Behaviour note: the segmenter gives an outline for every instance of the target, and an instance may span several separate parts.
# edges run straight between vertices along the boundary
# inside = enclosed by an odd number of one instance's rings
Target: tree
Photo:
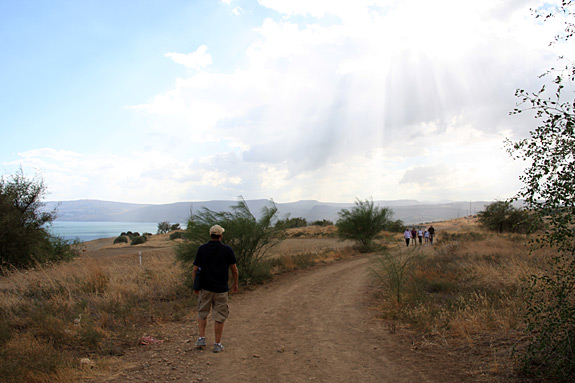
[[[361,252],[368,252],[373,250],[373,242],[381,232],[390,224],[393,213],[388,207],[375,207],[373,201],[368,200],[362,201],[358,199],[355,203],[355,207],[349,210],[345,209],[341,210],[338,214],[340,218],[336,223],[338,230],[338,236],[343,240],[347,239],[356,241]]]
[[[332,221],[324,219],[320,220],[318,220],[311,223],[312,226],[323,226],[321,227],[329,226],[333,226],[334,223]]]
[[[500,233],[506,232],[519,233],[533,233],[538,227],[538,221],[536,216],[528,211],[523,209],[518,209],[514,207],[510,201],[497,201],[486,206],[485,210],[479,213],[478,214],[481,225],[490,230],[499,232]]]
[[[533,111],[536,119],[541,121],[539,126],[530,133],[530,137],[513,142],[507,139],[508,152],[515,158],[530,161],[521,178],[524,185],[515,198],[524,199],[527,207],[538,214],[539,219],[546,227],[544,234],[532,243],[537,247],[550,247],[556,251],[544,273],[530,276],[526,299],[527,315],[526,320],[530,340],[522,357],[523,367],[528,372],[547,376],[557,381],[570,381],[575,374],[575,165],[575,95],[573,91],[575,76],[575,66],[571,63],[559,70],[553,68],[544,75],[554,75],[551,94],[545,87],[534,93],[519,89],[516,93],[521,102],[512,114]],[[567,41],[572,37],[574,29],[573,18],[573,8],[575,4],[571,1],[563,1],[561,6],[536,15],[547,19],[559,15],[566,16],[565,33],[556,37],[556,41]]]
[[[157,234],[163,234],[168,233],[172,231],[181,230],[180,223],[172,224],[166,221],[162,221],[164,222],[159,222],[158,225]]]
[[[279,244],[284,237],[284,228],[274,225],[277,218],[278,210],[273,202],[262,209],[259,220],[252,214],[244,199],[240,197],[238,203],[232,207],[231,211],[215,212],[209,209],[205,208],[197,214],[190,216],[184,236],[185,241],[177,247],[177,259],[189,267],[193,263],[199,246],[207,241],[209,229],[213,224],[219,224],[225,229],[223,241],[234,250],[237,260],[237,264],[241,280],[249,283],[258,278],[258,272],[270,249]],[[187,282],[191,282],[190,275]]]
[[[159,222],[157,226],[157,234],[164,234],[169,232],[170,230],[170,223],[166,221],[162,221],[164,222]]]
[[[385,230],[392,233],[403,233],[405,229],[405,225],[403,221],[399,219],[398,220],[390,221],[388,225],[386,225]]]
[[[286,229],[295,228],[305,227],[308,226],[307,220],[304,218],[299,217],[297,218],[287,218],[283,220],[279,220],[276,222],[276,226]]]
[[[49,212],[43,211],[42,199],[46,192],[46,187],[42,179],[27,179],[21,171],[9,178],[0,177],[0,266],[9,265],[17,267],[25,267],[30,266],[37,262],[43,263],[70,258],[77,254],[72,248],[73,243],[51,235],[47,230],[48,225],[57,217],[55,211]]]

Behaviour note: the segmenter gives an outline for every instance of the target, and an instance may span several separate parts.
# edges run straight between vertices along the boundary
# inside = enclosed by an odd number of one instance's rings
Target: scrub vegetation
[[[206,208],[190,217],[184,236],[184,241],[177,247],[177,259],[183,263],[185,268],[191,272],[193,262],[199,246],[205,243],[209,237],[209,228],[215,224],[219,224],[225,229],[223,242],[233,248],[236,256],[240,280],[247,284],[261,282],[269,277],[269,273],[265,267],[265,261],[271,249],[280,243],[284,237],[285,230],[283,225],[276,225],[278,212],[277,207],[271,201],[269,206],[264,207],[261,212],[261,216],[258,220],[251,212],[244,199],[240,198],[237,204],[229,211],[216,212]],[[192,287],[192,277],[190,273],[186,279],[188,285]]]
[[[56,212],[47,212],[43,210],[42,200],[46,192],[46,187],[42,179],[38,178],[28,179],[22,171],[11,176],[0,178],[0,266],[22,268],[31,267],[35,265],[68,260],[77,255],[73,248],[74,243],[50,234],[49,227],[56,217]]]
[[[339,212],[340,217],[336,224],[338,231],[338,236],[343,240],[351,240],[356,241],[359,251],[365,253],[375,250],[377,246],[376,240],[379,239],[383,230],[396,231],[397,226],[403,228],[403,224],[400,220],[392,222],[393,212],[390,208],[375,206],[373,200],[364,200],[364,201],[357,199],[354,207],[350,209],[344,209]]]
[[[176,260],[176,247],[186,243],[188,239],[170,239],[170,234],[150,236],[141,265],[127,243],[114,244],[110,238],[106,247],[61,265],[37,266],[30,270],[6,269],[0,281],[0,374],[12,382],[74,382],[97,371],[105,370],[107,361],[123,354],[126,348],[136,347],[146,335],[163,338],[162,324],[186,320],[193,316],[194,297],[185,283],[186,267]],[[369,255],[373,260],[378,312],[394,332],[411,334],[414,346],[423,348],[432,343],[445,347],[447,352],[457,346],[462,353],[488,349],[484,364],[495,380],[512,376],[522,364],[520,356],[529,346],[529,338],[524,336],[530,325],[525,319],[529,309],[525,304],[529,277],[549,270],[548,260],[557,253],[547,248],[530,251],[529,241],[541,236],[488,231],[475,219],[462,219],[433,224],[439,232],[434,245],[405,248],[401,235],[381,231],[377,244],[387,252]],[[335,236],[338,229],[334,226],[309,226],[281,232],[292,250],[285,246],[274,246],[258,262],[258,269],[268,277],[356,256],[358,251],[349,246],[341,247]],[[314,248],[313,244],[332,240],[332,248]],[[97,364],[94,371],[81,363],[87,358]],[[207,240],[207,226],[202,232],[202,242]],[[244,281],[242,289],[253,285],[253,281]]]
[[[105,369],[109,359],[123,355],[126,349],[138,346],[145,336],[163,337],[162,324],[187,320],[192,317],[196,299],[184,283],[185,271],[177,261],[174,249],[183,239],[169,240],[169,234],[150,236],[141,264],[126,243],[113,244],[113,239],[109,239],[106,246],[98,250],[88,251],[70,262],[51,266],[37,266],[30,270],[4,269],[0,281],[0,376],[7,381],[16,383],[25,382],[76,382],[87,376]],[[350,249],[329,249],[274,253],[264,264],[270,276],[350,257],[354,254]]]
[[[544,230],[528,235],[487,230],[477,219],[461,219],[462,225],[455,224],[440,231],[434,246],[417,246],[406,248],[400,245],[374,256],[372,268],[379,284],[379,309],[382,317],[389,322],[390,329],[403,328],[413,334],[414,345],[425,346],[433,345],[451,349],[455,347],[464,352],[480,354],[483,349],[486,372],[509,379],[521,376],[553,382],[570,382],[575,370],[573,354],[575,293],[573,253],[547,244],[550,231]],[[492,350],[491,356],[484,350]]]
[[[529,343],[521,355],[522,367],[526,373],[553,378],[558,381],[572,381],[575,374],[575,177],[575,94],[573,90],[575,79],[575,64],[561,56],[562,67],[552,68],[541,77],[552,80],[535,93],[518,88],[516,95],[520,102],[512,114],[532,113],[540,125],[531,131],[528,138],[507,142],[510,155],[529,164],[521,177],[524,186],[515,197],[524,200],[527,208],[534,213],[545,230],[543,234],[532,242],[532,251],[545,250],[552,251],[552,255],[546,258],[545,268],[541,272],[530,274],[528,281],[529,285],[526,297],[527,310],[526,314]],[[572,38],[575,31],[575,1],[565,0],[557,7],[547,8],[536,14],[544,20],[561,17],[564,21],[564,29],[555,38],[552,44],[572,43]]]

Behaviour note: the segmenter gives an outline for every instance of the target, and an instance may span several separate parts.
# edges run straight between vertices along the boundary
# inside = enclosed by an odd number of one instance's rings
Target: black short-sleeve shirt
[[[201,288],[210,291],[218,293],[226,292],[229,290],[228,283],[228,272],[230,265],[236,264],[236,258],[232,248],[218,241],[210,241],[199,247],[193,264],[201,269]]]

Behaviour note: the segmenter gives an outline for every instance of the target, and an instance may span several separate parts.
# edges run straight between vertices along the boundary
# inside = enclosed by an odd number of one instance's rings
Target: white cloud
[[[143,202],[165,202],[227,198],[273,198],[279,202],[307,199],[330,201],[353,201],[356,197],[380,199],[485,199],[511,196],[518,188],[517,178],[522,164],[513,163],[502,148],[504,137],[521,136],[534,122],[507,116],[515,104],[514,88],[529,87],[556,56],[554,48],[547,48],[551,27],[536,27],[527,3],[494,0],[478,3],[444,0],[438,2],[367,0],[353,1],[259,0],[260,5],[279,12],[277,17],[265,19],[253,32],[258,36],[245,52],[246,62],[225,73],[204,70],[213,61],[205,44],[190,54],[166,53],[166,57],[195,70],[189,77],[175,79],[172,88],[143,104],[129,107],[144,118],[133,146],[111,157],[43,149],[19,154],[22,162],[42,169],[55,185],[67,185],[53,191],[63,199],[75,196]],[[221,0],[230,7],[232,0]]]
[[[257,0],[260,4],[266,7],[277,11],[287,16],[298,15],[307,15],[320,18],[328,14],[335,15],[344,18],[350,18],[355,15],[370,13],[370,7],[385,7],[391,5],[394,1],[386,0],[354,0],[353,2],[346,0],[292,0],[288,1],[280,0]]]
[[[481,158],[485,150],[501,151],[496,160],[510,162],[502,148],[503,130],[512,135],[515,128],[507,115],[514,105],[514,90],[526,75],[536,74],[547,65],[546,44],[539,49],[529,48],[534,22],[523,4],[503,9],[499,1],[477,4],[456,1],[424,2],[407,1],[402,3],[381,1],[342,2],[259,0],[261,4],[289,17],[281,20],[266,19],[256,31],[261,36],[247,51],[249,66],[231,73],[197,73],[186,79],[178,79],[173,89],[138,108],[158,118],[173,117],[177,122],[175,129],[191,147],[214,137],[223,138],[212,145],[220,154],[231,153],[244,167],[232,165],[243,191],[279,198],[319,198],[335,200],[368,194],[376,198],[415,198],[432,190],[439,200],[444,195],[493,194],[497,187],[492,180],[498,178],[503,167],[499,163]],[[329,13],[342,18],[342,24],[303,24],[290,21],[289,15],[323,16]],[[517,183],[504,181],[499,186],[508,195]],[[208,177],[212,185],[220,185],[226,177]]]
[[[207,51],[207,45],[201,45],[197,50],[191,53],[185,54],[173,52],[164,54],[165,56],[170,58],[177,63],[193,69],[199,70],[213,63],[211,55]]]

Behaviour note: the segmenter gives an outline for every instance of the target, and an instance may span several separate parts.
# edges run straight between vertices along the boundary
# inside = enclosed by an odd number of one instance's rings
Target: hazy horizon
[[[109,203],[131,204],[140,205],[163,205],[187,203],[198,203],[219,201],[226,202],[237,202],[239,198],[205,200],[196,200],[178,201],[162,203],[133,202],[117,200],[105,200],[94,198],[77,198],[79,199],[63,200],[59,200],[47,199],[42,202],[45,203],[71,202],[94,201]],[[466,202],[494,202],[497,200],[428,200],[406,199],[382,200],[377,200],[367,197],[369,198],[359,198],[360,201],[371,200],[375,202],[395,202],[395,203],[404,201],[409,202],[416,202],[420,204],[440,204]],[[272,198],[257,198],[253,199],[244,199],[247,201],[272,201],[278,204],[292,204],[302,202],[316,202],[326,204],[355,204],[357,199],[350,201],[324,201],[313,199],[303,199],[291,201],[278,201]]]

